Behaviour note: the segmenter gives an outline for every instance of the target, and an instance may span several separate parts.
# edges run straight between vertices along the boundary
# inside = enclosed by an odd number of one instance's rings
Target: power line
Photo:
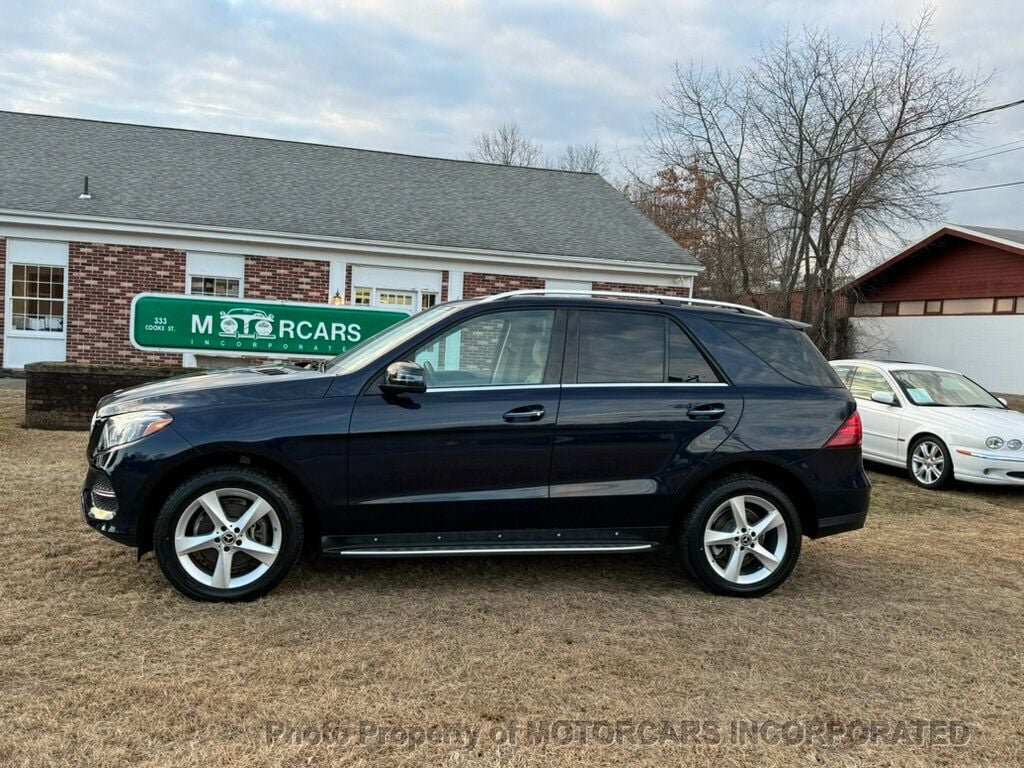
[[[974,155],[991,150],[996,150],[1024,142],[1024,137],[1002,143],[977,149],[972,151],[946,158],[949,161],[959,160],[964,158],[968,158]]]
[[[948,190],[934,193],[937,195],[947,195],[959,193],[993,189],[1010,187],[1024,185],[1024,180],[1009,182],[996,184]]]
[[[1022,98],[973,112],[962,116],[873,141],[849,147],[832,155],[821,156],[805,162],[777,168],[748,176],[744,182],[765,176],[772,175],[784,170],[795,170],[813,162],[819,162],[832,160],[853,152],[920,134],[941,129],[958,123],[992,113],[1024,105],[1024,98]]]
[[[976,161],[1022,150],[1024,150],[1024,145],[985,154],[979,155],[963,161],[968,164]]]

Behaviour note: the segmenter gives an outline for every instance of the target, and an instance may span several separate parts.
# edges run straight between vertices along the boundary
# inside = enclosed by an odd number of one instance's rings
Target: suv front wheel
[[[173,586],[192,599],[210,601],[249,601],[266,594],[286,576],[298,559],[303,539],[303,521],[294,497],[280,481],[263,471],[246,467],[225,467],[200,472],[185,481],[167,499],[155,520],[154,547],[159,566]]]
[[[777,588],[791,573],[799,556],[802,531],[794,505],[782,490],[762,479],[751,475],[732,475],[712,484],[698,495],[683,523],[679,543],[682,560],[688,572],[705,588],[717,594],[747,597],[761,596]]]

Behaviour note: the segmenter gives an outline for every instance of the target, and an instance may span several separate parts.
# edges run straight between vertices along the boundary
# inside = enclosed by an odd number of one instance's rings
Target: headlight
[[[1004,444],[1004,440],[1000,437],[996,436],[994,436],[987,438],[985,445],[991,449],[997,449],[1002,448]]]
[[[1010,450],[1016,451],[1022,449],[1022,441],[1018,439],[1012,439],[1006,443],[1006,447]]]
[[[139,440],[161,430],[170,424],[174,420],[169,414],[158,411],[141,411],[114,415],[106,420],[96,449],[100,451]]]

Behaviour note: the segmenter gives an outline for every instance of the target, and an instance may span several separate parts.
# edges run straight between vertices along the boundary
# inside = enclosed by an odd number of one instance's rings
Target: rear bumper
[[[809,538],[819,538],[862,528],[865,524],[870,505],[871,483],[864,471],[861,450],[857,448],[831,448],[820,450],[800,461],[794,467],[803,478],[813,506],[813,512],[804,532]]]

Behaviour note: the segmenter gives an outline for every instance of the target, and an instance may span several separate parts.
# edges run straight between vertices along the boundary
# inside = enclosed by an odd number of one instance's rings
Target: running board
[[[447,546],[355,548],[347,549],[332,548],[324,550],[325,555],[340,557],[367,557],[376,558],[399,557],[458,556],[471,556],[541,554],[589,554],[650,551],[656,547],[654,543],[634,543],[632,544],[591,544],[563,545],[559,544]]]

